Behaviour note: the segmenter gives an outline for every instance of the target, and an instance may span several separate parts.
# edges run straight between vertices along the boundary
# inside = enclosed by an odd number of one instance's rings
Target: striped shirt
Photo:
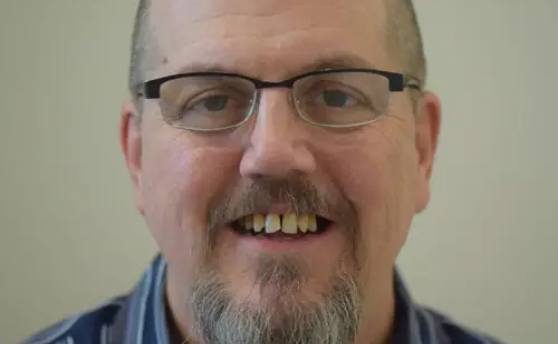
[[[22,344],[160,344],[170,344],[165,307],[165,282],[166,262],[159,254],[146,271],[138,284],[130,294],[115,298],[95,309],[75,315],[60,322],[26,340]],[[469,344],[484,344],[501,343],[493,339],[460,326],[445,316],[433,310],[418,306],[412,300],[400,276],[396,273],[394,282],[397,307],[393,334],[391,344],[446,344],[450,343]]]

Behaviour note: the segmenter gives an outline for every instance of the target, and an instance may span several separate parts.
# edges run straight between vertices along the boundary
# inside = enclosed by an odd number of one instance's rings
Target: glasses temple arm
[[[409,75],[404,75],[404,87],[413,88],[411,89],[419,90],[419,91],[423,89],[423,86],[421,81],[417,78],[413,76]]]

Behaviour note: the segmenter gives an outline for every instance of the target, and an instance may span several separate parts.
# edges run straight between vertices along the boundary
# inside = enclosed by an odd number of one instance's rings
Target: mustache
[[[229,192],[210,208],[208,216],[208,228],[210,233],[221,225],[229,223],[249,214],[267,213],[271,207],[279,205],[287,207],[289,211],[297,214],[310,213],[316,214],[326,218],[344,221],[349,223],[354,222],[355,214],[354,210],[349,201],[328,195],[321,191],[309,180],[299,175],[294,175],[287,178],[267,178],[255,179],[248,185]]]

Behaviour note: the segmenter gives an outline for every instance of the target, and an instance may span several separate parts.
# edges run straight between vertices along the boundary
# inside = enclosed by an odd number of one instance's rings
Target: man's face
[[[124,134],[128,147],[126,153],[136,189],[137,203],[168,263],[168,288],[186,310],[198,280],[210,275],[218,280],[234,304],[243,305],[250,309],[284,309],[272,306],[284,295],[286,306],[324,303],[339,276],[351,276],[359,289],[361,321],[372,319],[375,306],[383,305],[376,296],[384,295],[391,282],[394,261],[406,237],[413,215],[424,208],[428,200],[428,180],[434,143],[423,151],[417,145],[422,129],[430,139],[437,123],[417,123],[408,92],[391,93],[388,113],[377,122],[353,129],[335,129],[312,126],[299,118],[290,102],[288,88],[264,89],[256,116],[239,128],[211,134],[180,130],[163,121],[157,100],[144,100],[141,124],[129,122]],[[152,2],[151,27],[157,58],[147,73],[149,79],[187,71],[214,70],[233,72],[268,81],[282,80],[305,72],[327,67],[370,67],[402,73],[401,67],[386,49],[386,14],[382,0],[329,1],[325,0],[298,1],[292,0],[193,0],[185,1],[161,0]],[[283,215],[294,212],[298,206],[318,217],[319,233],[273,238],[241,234],[238,230],[239,219],[254,213]]]

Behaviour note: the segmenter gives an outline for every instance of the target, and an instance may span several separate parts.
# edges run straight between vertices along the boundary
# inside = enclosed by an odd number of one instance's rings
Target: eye
[[[220,111],[225,109],[229,101],[229,96],[225,95],[213,95],[205,97],[199,100],[193,104],[192,108],[197,109],[201,107],[201,110],[206,110],[211,112]]]
[[[369,103],[365,95],[357,88],[351,85],[347,85],[339,82],[327,80],[321,80],[319,81],[308,85],[300,90],[300,100],[307,106],[318,108],[333,110],[347,110],[359,107],[368,107]]]
[[[199,115],[204,114],[211,115],[215,115],[219,114],[226,115],[240,111],[243,111],[250,102],[249,95],[242,93],[242,92],[226,88],[216,88],[214,89],[204,90],[195,95],[184,97],[188,98],[182,101],[181,111],[182,116],[195,114]]]
[[[349,106],[354,106],[359,102],[355,98],[350,95],[342,90],[334,89],[327,89],[329,90],[324,90],[320,93],[318,97],[319,97],[318,102],[324,104],[329,107],[336,107],[341,108]]]

